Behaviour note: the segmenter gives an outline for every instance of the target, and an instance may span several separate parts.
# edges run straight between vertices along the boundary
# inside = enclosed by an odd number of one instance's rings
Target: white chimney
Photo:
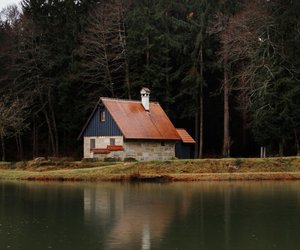
[[[150,110],[150,100],[149,102],[150,96],[150,91],[149,89],[144,87],[140,92],[141,96],[141,102],[145,110],[148,111]]]

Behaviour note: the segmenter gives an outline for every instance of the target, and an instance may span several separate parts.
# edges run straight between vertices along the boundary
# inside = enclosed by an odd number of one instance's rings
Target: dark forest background
[[[151,100],[159,102],[176,126],[185,128],[196,140],[195,157],[240,157],[259,156],[260,146],[266,146],[269,155],[299,155],[300,114],[300,1],[284,0],[174,0],[22,0],[21,9],[14,5],[8,6],[1,11],[0,32],[0,150],[1,160],[16,160],[31,159],[38,156],[70,156],[78,159],[82,157],[82,143],[77,137],[95,104],[100,96],[130,99],[140,99],[139,92],[142,86],[151,88]]]

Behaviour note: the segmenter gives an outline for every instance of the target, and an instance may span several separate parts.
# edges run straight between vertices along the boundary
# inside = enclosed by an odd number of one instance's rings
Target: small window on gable
[[[113,146],[115,145],[115,138],[110,138],[110,145]]]
[[[101,122],[105,122],[105,111],[104,110],[100,110],[99,113],[99,121]]]

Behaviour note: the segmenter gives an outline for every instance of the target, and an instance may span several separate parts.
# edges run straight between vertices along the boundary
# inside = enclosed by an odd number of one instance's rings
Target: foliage
[[[139,91],[142,86],[150,87],[152,100],[159,101],[177,127],[185,127],[197,140],[196,155],[220,155],[222,140],[224,156],[257,154],[261,145],[280,150],[272,153],[300,154],[299,140],[300,130],[300,71],[299,47],[300,33],[300,1],[230,0],[210,1],[206,0],[120,0],[23,0],[21,13],[13,4],[1,11],[0,30],[0,95],[4,98],[0,107],[7,111],[9,104],[19,103],[15,109],[20,109],[20,127],[16,130],[6,114],[0,122],[8,124],[0,133],[9,141],[7,151],[9,158],[17,147],[20,154],[24,147],[26,159],[41,155],[68,155],[80,158],[81,146],[75,139],[99,96],[109,96],[120,98],[139,99]],[[28,123],[28,129],[16,135],[16,131]],[[3,101],[9,94],[9,101]]]

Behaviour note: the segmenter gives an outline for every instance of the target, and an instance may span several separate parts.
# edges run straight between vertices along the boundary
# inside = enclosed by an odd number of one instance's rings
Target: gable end
[[[88,123],[85,129],[82,134],[83,137],[98,136],[121,136],[122,134],[120,130],[110,114],[105,106],[101,103],[99,103],[95,109],[91,118],[90,118]]]

